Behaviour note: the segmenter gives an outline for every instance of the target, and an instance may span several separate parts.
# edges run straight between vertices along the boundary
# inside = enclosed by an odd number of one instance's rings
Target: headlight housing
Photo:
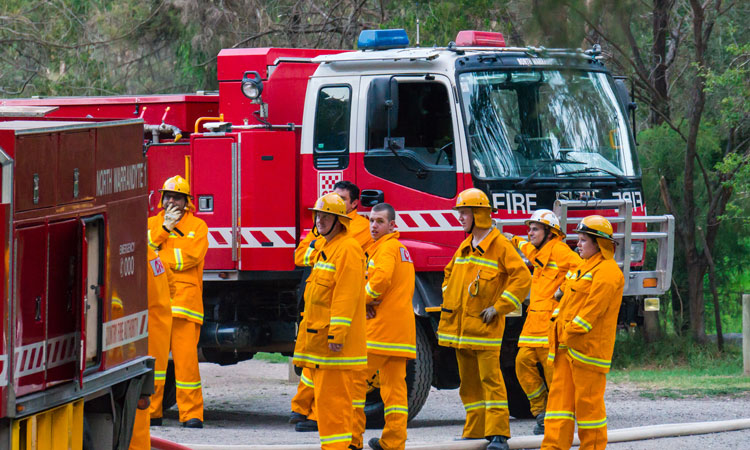
[[[643,260],[645,248],[645,241],[632,241],[630,248],[630,254],[631,262],[638,262]]]
[[[246,71],[243,76],[241,83],[241,88],[243,95],[252,100],[260,98],[263,88],[262,80],[258,72],[254,71]]]

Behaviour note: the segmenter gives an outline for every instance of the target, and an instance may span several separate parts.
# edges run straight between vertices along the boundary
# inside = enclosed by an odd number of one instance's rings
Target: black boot
[[[545,416],[545,412],[544,411],[542,412],[536,416],[536,424],[534,428],[533,429],[533,434],[536,435],[543,435],[545,430],[544,421]]]
[[[305,420],[295,424],[295,431],[300,432],[318,432],[318,426],[317,421],[311,420]]]
[[[185,428],[203,428],[203,423],[200,419],[194,418],[192,418],[183,423],[182,422],[182,427]]]
[[[163,424],[163,418],[151,418],[150,421],[150,426],[162,426]]]
[[[509,446],[507,442],[508,437],[502,436],[490,436],[490,442],[486,449],[489,450],[509,450]]]
[[[374,450],[383,450],[383,448],[380,444],[379,442],[379,438],[373,438],[368,441],[368,443],[369,447]]]
[[[290,413],[289,422],[290,424],[294,424],[307,420],[307,416],[304,415],[300,413],[293,411]]]

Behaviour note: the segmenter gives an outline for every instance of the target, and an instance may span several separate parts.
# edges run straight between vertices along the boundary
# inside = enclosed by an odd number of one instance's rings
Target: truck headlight
[[[246,71],[243,76],[241,83],[241,88],[243,95],[252,100],[259,98],[262,92],[263,88],[262,81],[258,72],[254,71]]]
[[[642,260],[644,255],[645,243],[644,241],[632,241],[631,244],[630,253],[630,257],[631,261],[636,262]]]

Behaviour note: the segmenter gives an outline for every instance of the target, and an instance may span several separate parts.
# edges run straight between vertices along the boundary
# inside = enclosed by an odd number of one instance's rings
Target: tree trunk
[[[692,336],[697,342],[706,343],[704,302],[703,285],[703,280],[705,273],[705,267],[698,261],[693,261],[687,260],[688,286],[688,295],[690,326]]]
[[[654,89],[653,104],[653,109],[650,110],[649,118],[649,122],[653,127],[662,124],[666,118],[669,118],[670,114],[668,91],[667,71],[668,67],[666,63],[667,55],[667,41],[670,15],[673,4],[673,0],[653,0],[653,12],[652,31],[653,37],[652,52],[651,56],[653,69],[650,75],[650,82]]]

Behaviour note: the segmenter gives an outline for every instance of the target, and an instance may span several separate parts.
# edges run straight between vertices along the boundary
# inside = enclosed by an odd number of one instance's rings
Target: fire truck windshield
[[[514,71],[499,70],[463,73],[459,75],[459,84],[470,145],[472,173],[479,178],[493,179],[518,177],[527,181],[532,178],[608,177],[622,178],[639,176],[640,172],[628,135],[627,118],[619,107],[613,84],[606,73],[575,70],[550,70]]]

